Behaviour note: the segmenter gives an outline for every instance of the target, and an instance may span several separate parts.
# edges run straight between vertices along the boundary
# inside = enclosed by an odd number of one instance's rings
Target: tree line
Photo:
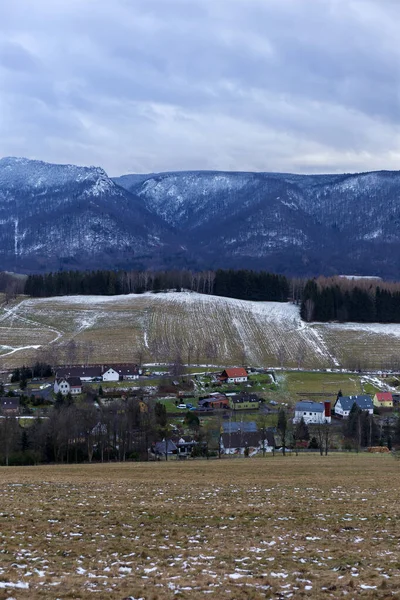
[[[100,406],[96,405],[95,398],[89,399],[83,402],[75,403],[72,397],[58,394],[52,409],[47,411],[45,415],[31,420],[29,426],[21,425],[19,420],[12,416],[4,415],[0,420],[0,464],[8,465],[73,462],[149,460],[148,450],[155,442],[170,438],[172,434],[168,421],[165,406],[153,399],[148,399],[145,404],[140,398],[130,398],[126,400],[116,400]],[[206,433],[199,428],[199,421],[191,420],[188,424],[197,440],[207,440]]]
[[[399,284],[369,281],[363,284],[356,280],[351,282],[342,282],[339,278],[328,280],[322,278],[307,281],[303,291],[300,315],[306,322],[317,321],[324,322],[335,321],[346,322],[350,321],[361,322],[400,323],[400,289]]]
[[[176,271],[111,271],[107,270],[87,271],[61,271],[54,273],[39,274],[29,275],[25,281],[24,294],[34,297],[45,297],[65,295],[118,295],[123,294],[151,292],[155,293],[168,290],[180,291],[187,290],[205,294],[211,294],[248,300],[281,301],[287,301],[289,292],[289,283],[286,277],[262,271],[258,272],[247,270],[221,270],[214,271],[193,272],[188,270]]]

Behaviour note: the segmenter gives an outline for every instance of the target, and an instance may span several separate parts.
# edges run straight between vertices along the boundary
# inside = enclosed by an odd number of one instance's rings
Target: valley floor
[[[207,597],[240,598],[336,598],[345,596],[370,599],[389,598],[398,593],[400,578],[398,555],[400,504],[399,464],[392,456],[343,454],[324,457],[309,454],[297,456],[211,460],[160,463],[75,465],[1,469],[1,528],[0,598],[117,598],[168,599],[179,593],[180,598],[194,599]]]

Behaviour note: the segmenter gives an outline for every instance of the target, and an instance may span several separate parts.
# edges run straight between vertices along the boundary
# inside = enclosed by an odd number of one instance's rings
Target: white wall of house
[[[295,415],[293,421],[295,423],[299,422],[302,418],[306,424],[318,424],[326,422],[329,423],[331,422],[331,416],[327,417],[324,412],[306,411],[300,410],[302,411],[295,411]]]
[[[137,374],[124,374],[123,377],[124,380],[135,380],[139,379],[139,375]]]
[[[66,380],[62,379],[58,384],[57,380],[55,381],[54,386],[54,391],[56,394],[60,391],[62,395],[67,395],[71,390],[69,383]]]
[[[335,414],[345,418],[349,416],[349,411],[344,411],[341,405],[340,400],[338,400],[335,406]]]
[[[244,455],[245,447],[229,448],[225,448],[222,444],[221,449],[222,454],[229,455]],[[249,455],[252,456],[255,454],[263,452],[262,442],[261,440],[258,446],[249,446]],[[265,452],[273,452],[273,447],[267,445],[267,442],[265,442]]]
[[[72,386],[70,389],[71,394],[74,395],[81,394],[82,392],[82,388],[77,386]]]
[[[335,409],[335,414],[341,416],[342,418],[346,418],[349,416],[350,412],[349,410],[343,410],[343,407],[341,406],[340,399],[336,402]],[[373,415],[373,408],[369,408],[371,409],[361,409],[365,412],[368,412],[368,414]]]
[[[236,377],[232,378],[228,378],[227,381],[229,383],[237,383],[246,382],[248,381],[248,377]]]
[[[119,381],[119,379],[120,377],[118,372],[111,368],[109,368],[102,376],[103,381]]]

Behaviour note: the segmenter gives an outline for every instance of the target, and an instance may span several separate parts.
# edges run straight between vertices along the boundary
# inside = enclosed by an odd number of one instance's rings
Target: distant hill
[[[193,171],[142,175],[126,175],[111,180],[101,168],[58,165],[18,158],[5,158],[0,161],[0,257],[2,268],[18,272],[26,272],[76,268],[214,268],[218,267],[263,269],[291,275],[306,275],[352,273],[356,275],[372,275],[399,278],[400,247],[400,173],[386,171],[348,175],[293,175],[289,174]]]

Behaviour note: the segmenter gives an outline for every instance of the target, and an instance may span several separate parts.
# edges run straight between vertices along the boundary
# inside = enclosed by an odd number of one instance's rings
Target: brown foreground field
[[[100,598],[130,598],[152,600],[176,597],[191,599],[209,597],[244,599],[287,598],[393,598],[400,593],[399,519],[400,513],[400,463],[390,456],[360,454],[322,457],[313,455],[187,462],[1,468],[0,541],[0,598]]]

